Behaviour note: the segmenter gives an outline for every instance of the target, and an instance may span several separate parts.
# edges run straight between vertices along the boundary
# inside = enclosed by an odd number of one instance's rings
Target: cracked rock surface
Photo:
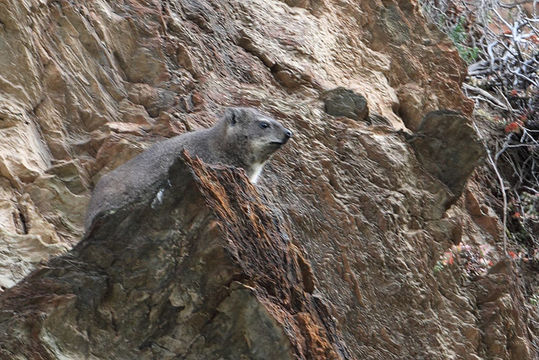
[[[538,313],[525,299],[526,280],[501,255],[502,228],[475,181],[466,181],[477,159],[477,140],[467,120],[474,104],[459,91],[467,70],[450,40],[423,20],[416,1],[334,0],[163,1],[153,0],[0,0],[0,352],[2,359],[137,359],[215,359],[268,358],[332,359],[534,359],[538,345]],[[100,176],[133,157],[158,140],[211,125],[225,106],[257,106],[294,131],[294,138],[265,167],[256,191],[237,170],[209,168],[188,160],[171,169],[184,196],[171,192],[152,210],[153,195],[104,218],[84,237],[82,223],[89,195]],[[327,115],[321,95],[339,87],[365,96],[368,122]],[[460,244],[473,248],[476,260],[484,250],[493,265],[471,274],[465,261],[436,270],[444,254]],[[422,124],[428,113],[458,111],[457,123],[443,115]]]
[[[281,222],[261,203],[259,195],[244,175],[231,168],[209,168],[187,156],[174,163],[169,172],[170,186],[165,189],[162,203],[152,206],[154,192],[136,204],[131,204],[99,219],[81,242],[70,252],[49,262],[46,268],[32,274],[20,284],[6,291],[1,298],[0,333],[3,339],[0,351],[1,358],[31,358],[54,359],[66,358],[135,359],[241,359],[294,359],[298,358],[319,359],[351,358],[326,304],[313,293],[313,274],[304,257],[292,243]]]

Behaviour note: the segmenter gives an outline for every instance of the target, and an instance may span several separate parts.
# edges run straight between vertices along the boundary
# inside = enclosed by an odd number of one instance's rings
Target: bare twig
[[[487,154],[487,158],[495,173],[499,182],[500,189],[502,193],[503,201],[503,220],[502,218],[503,226],[503,250],[506,257],[509,257],[507,250],[507,198],[506,191],[503,179],[493,159],[489,148],[484,138],[476,124],[472,119],[472,123],[479,137],[482,142]]]
[[[510,8],[508,9],[514,8],[518,6],[523,5],[529,3],[529,0],[525,0],[517,2],[510,4],[506,4],[501,2],[497,4],[500,5],[498,6],[505,8]]]
[[[467,83],[463,83],[463,88],[477,93],[483,96],[493,102],[499,107],[504,110],[509,110],[508,107],[495,97],[493,96],[489,93],[484,90],[468,84]]]
[[[507,107],[507,108],[513,117],[515,112],[507,98],[499,88],[495,88],[498,93],[504,100]]]

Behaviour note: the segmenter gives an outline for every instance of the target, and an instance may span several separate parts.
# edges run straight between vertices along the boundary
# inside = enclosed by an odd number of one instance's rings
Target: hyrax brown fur
[[[292,135],[291,131],[285,128],[276,120],[252,108],[227,108],[223,116],[213,127],[183,134],[155,144],[145,151],[102,177],[96,185],[91,198],[85,221],[85,230],[89,229],[96,215],[105,211],[117,209],[134,201],[150,191],[155,190],[157,185],[165,181],[169,168],[185,148],[192,156],[197,156],[206,163],[230,165],[244,169],[251,182],[256,183],[264,165],[275,151],[287,142]]]

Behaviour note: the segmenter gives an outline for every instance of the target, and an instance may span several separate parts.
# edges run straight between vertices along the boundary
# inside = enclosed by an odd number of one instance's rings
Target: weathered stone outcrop
[[[301,1],[235,1],[219,3],[205,1],[165,2],[137,0],[79,2],[63,0],[5,0],[0,3],[0,36],[3,40],[0,55],[0,173],[3,178],[0,218],[5,234],[0,239],[0,247],[10,247],[14,253],[23,253],[11,239],[18,238],[38,249],[45,243],[50,248],[35,256],[23,256],[21,267],[7,258],[0,262],[7,270],[0,278],[0,286],[10,286],[30,271],[40,260],[72,246],[82,235],[81,221],[92,185],[99,176],[124,162],[156,140],[209,124],[208,120],[224,105],[260,105],[278,117],[289,113],[288,120],[301,130],[309,121],[317,128],[322,121],[320,94],[327,90],[344,87],[365,95],[369,110],[384,124],[399,128],[420,120],[426,112],[440,108],[456,108],[470,112],[469,103],[457,87],[465,73],[456,51],[440,33],[426,27],[412,3],[383,5],[371,0],[363,2]],[[422,95],[411,98],[399,93],[412,83]]]
[[[45,268],[32,274],[20,284],[7,290],[0,298],[0,337],[0,358],[7,359],[24,357],[47,359],[73,358],[116,359],[241,359],[343,359],[352,358],[324,301],[314,293],[315,281],[310,266],[278,218],[272,215],[246,177],[235,169],[222,167],[210,168],[186,156],[171,167],[162,202],[156,201],[157,191],[149,193],[138,202],[101,217],[78,245],[68,253],[49,262]]]
[[[537,315],[523,299],[523,286],[510,263],[501,273],[495,271],[500,258],[501,228],[476,190],[468,187],[465,202],[456,198],[471,167],[447,173],[451,151],[461,154],[477,149],[473,142],[463,143],[456,130],[444,146],[464,148],[430,152],[442,135],[419,129],[422,120],[431,110],[452,109],[469,116],[472,104],[459,89],[467,71],[449,40],[422,20],[416,2],[405,0],[217,1],[97,0],[0,0],[0,284],[5,290],[2,296],[0,347],[9,359],[16,353],[23,359],[58,354],[70,357],[91,353],[100,358],[139,356],[159,359],[176,352],[200,358],[235,356],[231,352],[267,351],[270,334],[274,352],[293,357],[379,359],[534,359],[533,344],[537,342]],[[259,106],[295,132],[294,140],[265,167],[258,190],[266,209],[260,207],[257,193],[235,172],[224,170],[184,177],[194,191],[186,195],[197,207],[171,194],[155,211],[160,217],[142,216],[149,203],[140,203],[105,219],[71,252],[47,264],[45,260],[68,250],[81,239],[84,210],[92,187],[99,177],[162,138],[208,125],[225,105]],[[367,123],[325,113],[322,94],[339,86],[364,96],[370,113]],[[442,257],[458,245],[469,246],[468,260],[452,258],[453,264],[440,267]],[[420,140],[422,131],[430,141],[418,152],[410,137]],[[474,137],[464,119],[460,122],[470,140]],[[192,165],[195,173],[206,168]],[[121,339],[133,339],[137,346]]]
[[[416,132],[410,141],[420,161],[427,171],[443,182],[452,192],[454,196],[448,206],[459,198],[464,188],[466,181],[485,154],[484,148],[471,125],[469,119],[454,111],[441,110],[428,113],[421,122]]]

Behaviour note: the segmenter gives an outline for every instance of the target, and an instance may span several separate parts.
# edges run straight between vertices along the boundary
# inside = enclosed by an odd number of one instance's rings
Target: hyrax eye
[[[269,127],[270,126],[269,123],[265,122],[260,122],[259,125],[262,129],[265,129]]]

